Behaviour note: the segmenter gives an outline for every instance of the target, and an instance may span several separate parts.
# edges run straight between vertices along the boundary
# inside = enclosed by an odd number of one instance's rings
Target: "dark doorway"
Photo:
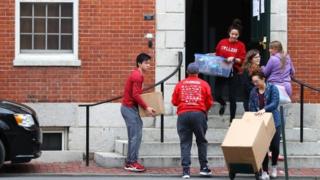
[[[269,29],[268,13],[261,14],[260,19],[256,17],[252,17],[252,0],[186,0],[186,65],[194,61],[194,53],[213,53],[217,44],[221,39],[228,37],[228,29],[234,19],[237,18],[242,21],[243,29],[242,33],[239,39],[240,40],[245,43],[247,50],[254,48],[259,49],[264,57],[266,49],[262,49],[260,42],[264,36],[269,37]],[[208,80],[214,91],[214,77],[201,76],[203,79]],[[242,93],[238,93],[238,101],[241,101],[242,97]],[[239,88],[243,88],[241,82],[239,82]],[[270,5],[266,4],[266,9],[268,9]],[[262,60],[263,65],[265,60]],[[264,1],[268,3],[268,0]]]

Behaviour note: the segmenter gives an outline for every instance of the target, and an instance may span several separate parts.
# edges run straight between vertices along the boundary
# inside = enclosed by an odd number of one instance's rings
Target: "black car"
[[[32,159],[40,157],[41,153],[40,147],[42,142],[42,138],[36,113],[33,109],[25,105],[9,101],[2,100],[0,103],[0,168],[5,161],[10,161],[13,163],[21,163],[28,162]]]

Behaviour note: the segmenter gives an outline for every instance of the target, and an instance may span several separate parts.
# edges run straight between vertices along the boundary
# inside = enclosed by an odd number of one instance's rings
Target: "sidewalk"
[[[94,162],[90,162],[90,166],[86,167],[84,162],[53,163],[38,163],[33,162],[25,164],[6,164],[1,168],[0,173],[3,175],[17,175],[21,174],[42,175],[48,174],[49,175],[106,175],[110,176],[114,175],[119,176],[133,175],[144,176],[181,176],[181,168],[147,168],[147,171],[143,173],[136,173],[128,172],[120,168],[104,168],[97,166]],[[307,169],[289,169],[289,175],[293,177],[320,177],[320,169],[305,168]],[[228,176],[228,172],[226,168],[212,168],[214,176]],[[191,168],[191,174],[199,174],[199,169],[197,168]],[[284,172],[280,169],[278,174],[280,176],[284,176]]]

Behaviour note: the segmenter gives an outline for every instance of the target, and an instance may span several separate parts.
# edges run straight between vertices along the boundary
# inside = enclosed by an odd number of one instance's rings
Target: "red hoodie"
[[[176,86],[174,91],[172,95],[172,103],[173,105],[178,107],[177,112],[178,115],[185,112],[196,111],[201,111],[207,113],[208,109],[209,110],[213,103],[213,99],[211,93],[211,89],[207,82],[204,81],[194,75],[192,75],[187,78],[179,82]]]
[[[124,92],[124,96],[121,104],[130,107],[137,106],[139,105],[144,109],[148,108],[146,104],[140,96],[142,94],[143,90],[142,91],[142,86],[144,79],[143,75],[142,74],[139,70],[138,68],[132,71],[126,82]]]
[[[246,49],[244,44],[240,41],[232,42],[231,43],[227,37],[226,39],[222,39],[218,44],[216,48],[216,55],[224,57],[224,58],[233,57],[241,59],[241,62],[238,62],[234,64],[234,68],[239,72],[237,73],[242,73],[242,65],[244,62],[246,53]]]

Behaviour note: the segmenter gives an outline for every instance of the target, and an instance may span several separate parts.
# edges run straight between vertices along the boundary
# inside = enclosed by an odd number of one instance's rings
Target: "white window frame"
[[[15,0],[15,57],[13,61],[13,66],[81,66],[81,61],[78,57],[79,39],[79,0]],[[25,2],[42,3],[73,3],[73,53],[20,53],[20,4]]]
[[[64,151],[68,149],[67,138],[68,140],[68,135],[67,131],[68,132],[66,128],[53,128],[43,127],[45,128],[41,128],[41,135],[43,138],[43,134],[58,133],[63,134],[61,135],[62,141],[61,140],[62,145],[62,149],[60,150],[55,150],[58,151]],[[49,151],[51,151],[50,149]]]

